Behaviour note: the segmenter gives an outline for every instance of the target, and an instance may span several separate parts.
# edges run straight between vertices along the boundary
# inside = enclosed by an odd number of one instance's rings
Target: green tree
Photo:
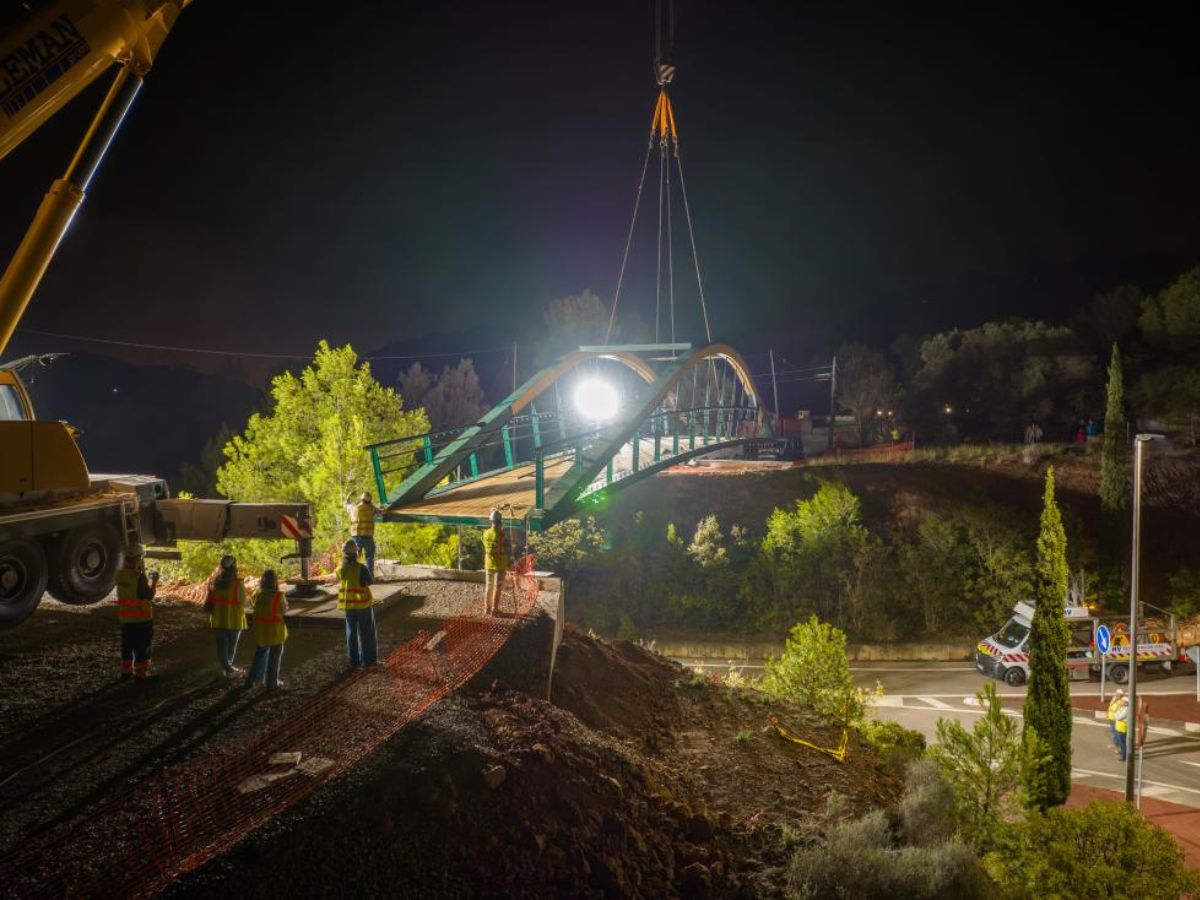
[[[1044,813],[1031,813],[1024,821],[1008,829],[999,847],[985,857],[985,865],[1005,897],[1136,898],[1143,900],[1171,900],[1200,893],[1200,873],[1188,869],[1181,849],[1171,834],[1147,821],[1139,811],[1123,803],[1096,801],[1084,809],[1052,809]]]
[[[1137,405],[1146,412],[1164,417],[1172,426],[1188,431],[1194,445],[1200,437],[1200,267],[1196,267],[1178,278],[1155,296],[1146,299],[1139,322],[1146,342],[1156,354],[1139,381],[1137,391]]]
[[[423,410],[404,410],[401,395],[377,382],[350,346],[332,348],[322,340],[312,362],[298,375],[286,371],[272,380],[270,412],[253,414],[241,435],[235,435],[225,447],[226,462],[217,472],[217,488],[224,496],[239,501],[305,500],[312,504],[316,526],[314,544],[318,553],[338,546],[348,533],[349,520],[343,505],[348,496],[367,490],[374,484],[366,444],[423,433],[429,427]],[[456,554],[452,536],[437,526],[384,525],[376,529],[380,555],[412,561],[429,561],[448,564]],[[279,549],[257,541],[236,545],[240,557],[255,566],[273,565],[280,555]]]
[[[603,553],[609,537],[592,516],[567,519],[543,531],[530,536],[529,546],[540,568],[552,570],[566,577],[573,575],[581,566]]]
[[[858,689],[850,672],[846,652],[846,636],[843,631],[812,616],[809,620],[793,625],[782,655],[767,660],[762,685],[763,691],[774,697],[810,707],[818,714],[829,719],[856,725],[863,722],[868,711],[871,694]]]
[[[1069,641],[1069,630],[1063,615],[1067,595],[1068,577],[1065,534],[1054,494],[1054,476],[1052,466],[1047,472],[1040,532],[1038,537],[1035,583],[1036,606],[1029,639],[1029,684],[1024,706],[1025,728],[1033,731],[1048,753],[1043,770],[1035,774],[1027,788],[1028,803],[1033,808],[1042,810],[1065,803],[1070,790],[1072,721],[1068,675],[1065,666]]]
[[[1124,510],[1128,504],[1129,490],[1127,475],[1129,450],[1126,438],[1126,421],[1124,408],[1122,364],[1118,346],[1114,342],[1108,371],[1107,402],[1101,465],[1101,480],[1100,491],[1102,504],[1105,509],[1113,511]]]
[[[1019,812],[1018,792],[1023,764],[1023,747],[1019,724],[1015,718],[1004,714],[995,686],[990,681],[977,696],[985,714],[968,730],[956,719],[939,718],[936,726],[937,742],[928,754],[937,764],[954,790],[964,838],[976,849],[983,850],[994,845],[1007,822]]]

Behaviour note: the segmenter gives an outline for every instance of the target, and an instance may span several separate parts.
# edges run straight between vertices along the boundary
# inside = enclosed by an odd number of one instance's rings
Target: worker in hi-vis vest
[[[233,664],[241,634],[247,627],[245,584],[239,575],[235,558],[227,554],[221,558],[218,571],[210,583],[204,607],[209,614],[209,624],[215,635],[218,662],[223,674],[227,677],[243,674],[245,670]]]
[[[375,546],[374,536],[375,524],[374,518],[380,511],[372,504],[369,493],[363,492],[356,503],[347,501],[346,508],[351,523],[352,539],[365,559],[366,566],[373,578],[374,572]]]
[[[499,510],[493,509],[490,514],[490,525],[483,534],[485,580],[485,614],[490,616],[498,613],[499,601],[508,567],[509,554],[507,537],[504,532],[502,515]]]
[[[126,680],[135,678],[142,682],[150,677],[151,647],[153,632],[153,602],[159,575],[153,571],[148,579],[144,569],[144,550],[140,544],[132,544],[125,553],[123,566],[116,572],[117,613],[121,628],[121,679]]]
[[[343,545],[343,559],[337,571],[339,588],[338,597],[338,609],[344,610],[347,656],[352,667],[372,666],[377,664],[377,634],[370,589],[373,579],[366,566],[358,562],[358,544],[352,540]]]
[[[256,650],[245,684],[250,687],[256,684],[264,684],[271,690],[284,687],[279,677],[282,654],[288,634],[284,618],[288,605],[279,587],[277,575],[273,569],[265,569],[254,600],[252,629]]]

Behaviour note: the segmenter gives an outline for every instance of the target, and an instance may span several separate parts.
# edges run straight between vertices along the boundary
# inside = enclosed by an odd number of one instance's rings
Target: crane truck
[[[63,421],[38,420],[20,372],[43,358],[28,357],[0,364],[0,628],[16,626],[34,611],[46,591],[65,604],[95,604],[111,592],[122,553],[133,543],[169,548],[179,540],[219,541],[231,537],[296,539],[301,571],[300,594],[313,592],[308,576],[312,529],[311,507],[305,502],[237,504],[222,500],[172,499],[167,481],[150,475],[90,473],[76,439],[78,431]],[[28,0],[8,15],[17,23],[0,37],[0,160],[109,69],[116,75],[63,177],[53,182],[0,281],[0,353],[1,357],[81,203],[101,161],[172,27],[191,0]],[[177,551],[150,549],[147,556],[178,557]]]

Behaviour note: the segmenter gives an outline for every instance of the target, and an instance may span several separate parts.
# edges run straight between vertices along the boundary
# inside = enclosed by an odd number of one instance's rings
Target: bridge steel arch
[[[511,523],[538,530],[572,515],[589,497],[618,488],[631,476],[641,477],[691,458],[733,446],[762,435],[767,424],[751,371],[736,350],[727,344],[715,343],[697,348],[685,344],[579,348],[531,377],[475,424],[449,432],[390,441],[370,446],[384,521],[429,521],[463,524],[483,524],[489,502],[506,483],[509,498],[519,481],[522,499],[523,514],[506,516]],[[610,361],[628,369],[642,386],[619,421],[568,435],[560,402],[558,416],[559,438],[546,443],[540,430],[552,425],[553,414],[536,411],[537,400],[552,391],[559,398],[559,384],[593,361]],[[423,455],[423,461],[394,488],[386,484],[386,459],[399,460],[398,468]],[[516,462],[511,432],[527,428],[534,445],[534,458]],[[502,468],[480,473],[478,461],[502,443],[506,461]],[[690,407],[680,407],[682,384],[690,377],[693,389]],[[449,439],[435,452],[432,439]],[[450,480],[469,466],[469,477]],[[704,401],[697,401],[698,385],[704,386]],[[629,464],[618,473],[616,465],[627,459]],[[671,442],[669,451],[661,453],[664,440]]]

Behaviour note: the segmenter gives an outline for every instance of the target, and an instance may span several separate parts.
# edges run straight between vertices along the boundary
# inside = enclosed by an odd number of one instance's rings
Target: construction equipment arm
[[[0,39],[0,160],[113,65],[121,68],[63,178],[55,181],[0,281],[0,354],[2,354],[83,198],[90,181],[170,29],[189,0],[59,0],[44,7],[23,26]]]

